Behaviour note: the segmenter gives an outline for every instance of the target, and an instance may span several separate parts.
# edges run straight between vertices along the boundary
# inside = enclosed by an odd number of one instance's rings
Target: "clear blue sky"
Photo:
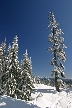
[[[17,34],[19,39],[19,60],[23,59],[22,58],[22,54],[25,53],[25,50],[28,49],[29,58],[30,56],[32,57],[33,73],[34,75],[45,76],[49,76],[50,78],[51,71],[53,67],[50,65],[50,61],[51,61],[53,54],[52,56],[51,52],[47,52],[47,48],[51,45],[48,42],[48,37],[49,31],[47,30],[48,20],[48,16],[50,11],[53,11],[55,15],[55,17],[57,21],[60,25],[60,27],[63,31],[65,33],[63,36],[65,39],[64,43],[65,43],[68,48],[66,49],[65,50],[67,56],[67,60],[64,64],[66,68],[66,70],[65,71],[67,79],[69,76],[71,79],[72,75],[72,0],[0,0],[0,43],[4,40],[5,36],[7,40],[7,47],[9,42],[10,43],[12,42],[15,35]]]

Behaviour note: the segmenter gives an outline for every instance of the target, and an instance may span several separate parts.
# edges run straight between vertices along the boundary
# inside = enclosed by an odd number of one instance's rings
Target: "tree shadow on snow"
[[[33,91],[37,92],[46,93],[51,93],[55,94],[57,92],[53,89],[36,89]]]
[[[8,97],[4,97],[0,96],[0,104],[0,108],[40,108],[35,105],[31,104],[26,104],[28,103],[20,100],[18,100]],[[1,105],[3,103],[7,104],[5,105]]]
[[[61,92],[64,91],[67,93],[72,92],[72,86],[71,88],[63,89],[62,88]]]

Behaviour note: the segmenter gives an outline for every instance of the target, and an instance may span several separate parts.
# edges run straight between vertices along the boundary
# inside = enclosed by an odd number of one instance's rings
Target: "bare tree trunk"
[[[59,87],[58,80],[57,82],[58,77],[57,76],[57,72],[55,72],[55,83],[56,91],[60,92]]]
[[[58,78],[58,74],[59,73],[55,72],[55,86],[57,91],[59,92],[60,90],[59,89],[59,85],[57,80]],[[55,61],[53,62],[55,62],[55,66],[57,66],[57,61],[56,52],[56,48],[54,51],[54,57]],[[55,33],[55,28],[53,26],[53,37]],[[54,39],[54,43],[55,45],[55,41]]]

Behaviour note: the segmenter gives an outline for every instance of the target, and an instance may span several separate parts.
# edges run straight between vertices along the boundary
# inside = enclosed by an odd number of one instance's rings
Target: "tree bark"
[[[59,73],[55,72],[55,86],[57,91],[59,92],[60,90],[59,89],[59,85],[57,80],[58,78],[58,74]],[[56,53],[56,49],[54,49],[54,56],[55,62],[55,66],[57,66],[57,60]],[[53,38],[55,34],[55,28],[53,26]],[[54,39],[54,43],[55,45],[55,41]],[[52,20],[52,22],[53,22],[53,21]]]
[[[59,85],[57,79],[58,79],[57,74],[57,72],[55,72],[55,83],[56,91],[60,92]]]

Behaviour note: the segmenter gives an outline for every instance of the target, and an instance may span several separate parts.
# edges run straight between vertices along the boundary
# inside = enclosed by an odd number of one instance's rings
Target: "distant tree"
[[[41,83],[40,78],[40,76],[37,76],[36,79],[36,83],[39,84]]]
[[[59,77],[59,73],[61,76],[61,77],[65,78],[65,75],[63,70],[65,69],[64,65],[61,63],[66,61],[66,55],[64,51],[63,52],[63,48],[67,48],[66,47],[63,42],[64,40],[64,38],[60,35],[63,34],[62,30],[58,28],[60,27],[57,25],[59,25],[56,21],[54,15],[54,13],[52,12],[50,12],[49,19],[49,23],[48,27],[50,27],[51,33],[49,35],[49,40],[47,41],[51,42],[52,46],[52,48],[50,47],[47,49],[50,51],[54,54],[54,58],[52,59],[51,64],[52,65],[54,66],[54,70],[53,68],[51,76],[52,75],[56,74],[55,75],[55,86],[57,91],[59,92],[60,91],[59,88],[60,83],[63,85],[62,81]]]
[[[23,57],[23,60],[21,62],[21,78],[20,89],[22,92],[21,99],[23,99],[27,101],[28,99],[29,101],[31,97],[31,93],[33,92],[33,86],[34,88],[33,83],[32,71],[31,58],[29,60],[28,56],[27,49],[25,54],[23,54],[24,59]]]

